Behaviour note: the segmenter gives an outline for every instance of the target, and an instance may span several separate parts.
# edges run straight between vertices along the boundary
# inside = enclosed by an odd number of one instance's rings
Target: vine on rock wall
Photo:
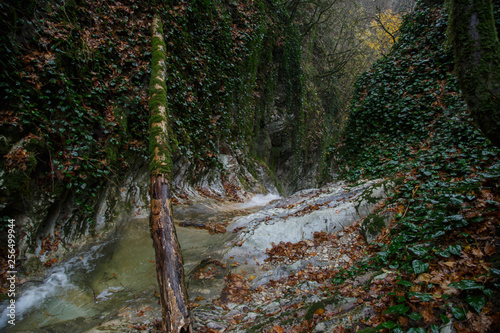
[[[67,195],[72,197],[81,215],[92,225],[92,213],[100,189],[106,181],[112,181],[138,157],[143,158],[147,144],[147,82],[149,74],[149,25],[152,18],[149,5],[141,6],[132,1],[121,2],[69,1],[62,3],[56,1],[32,2],[27,6],[12,2],[2,4],[2,28],[0,48],[2,66],[0,85],[0,94],[3,98],[0,108],[2,133],[0,151],[2,155],[2,188],[1,203],[4,215],[12,216],[30,210],[28,202],[35,192],[41,194],[41,201],[51,202]]]
[[[164,27],[167,53],[166,83],[168,94],[170,133],[173,159],[184,156],[192,166],[192,178],[219,167],[219,154],[234,154],[243,164],[257,155],[254,147],[260,143],[259,133],[265,135],[269,144],[266,148],[264,163],[283,169],[291,163],[297,168],[310,156],[308,140],[317,141],[318,136],[308,139],[318,117],[314,103],[304,104],[305,91],[302,78],[300,38],[284,7],[275,1],[227,2],[214,0],[198,1],[172,1],[167,4],[150,1],[140,5],[134,1],[111,2],[86,0],[59,2],[55,0],[41,3],[32,1],[26,6],[9,2],[0,5],[6,14],[2,16],[1,52],[0,92],[4,98],[0,107],[2,136],[0,140],[2,192],[0,202],[3,217],[26,213],[40,228],[49,208],[63,199],[76,203],[77,219],[85,231],[94,225],[94,211],[98,198],[106,182],[119,182],[120,176],[134,164],[148,159],[148,99],[147,88],[150,75],[149,60],[151,56],[149,31],[153,10],[159,10]],[[275,119],[286,126],[269,135],[269,119]],[[32,200],[46,203],[37,216],[31,211]],[[63,233],[71,233],[72,226],[61,226]]]
[[[392,227],[371,244],[371,258],[359,263],[341,278],[365,270],[377,270],[383,267],[397,273],[396,284],[384,289],[385,296],[376,307],[377,314],[367,322],[369,326],[403,332],[437,331],[453,323],[458,332],[479,331],[496,331],[498,327],[498,289],[499,263],[494,247],[498,225],[500,163],[499,152],[474,125],[463,100],[453,70],[453,54],[445,48],[447,13],[439,3],[421,2],[417,10],[405,18],[399,39],[389,54],[377,62],[358,82],[342,144],[337,151],[345,162],[344,177],[353,181],[364,178],[397,177],[401,180],[394,193],[384,204],[380,211],[393,213]]]

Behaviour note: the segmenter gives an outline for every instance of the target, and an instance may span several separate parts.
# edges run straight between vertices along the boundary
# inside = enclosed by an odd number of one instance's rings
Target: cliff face
[[[148,129],[148,89],[151,55],[150,27],[153,14],[159,12],[163,20],[168,56],[167,84],[175,180],[179,195],[194,193],[197,188],[211,195],[242,199],[248,191],[273,191],[282,184],[285,192],[316,184],[325,123],[320,121],[322,109],[310,107],[318,100],[305,93],[301,66],[301,40],[297,29],[284,8],[271,1],[229,2],[215,0],[187,2],[179,1],[137,3],[133,1],[31,1],[22,6],[13,0],[2,5],[0,52],[1,71],[0,95],[4,96],[0,110],[2,117],[0,143],[1,163],[1,181],[0,208],[5,219],[13,217],[30,236],[23,240],[23,250],[41,245],[40,236],[55,241],[101,232],[103,215],[99,213],[110,189],[119,189],[147,163]]]

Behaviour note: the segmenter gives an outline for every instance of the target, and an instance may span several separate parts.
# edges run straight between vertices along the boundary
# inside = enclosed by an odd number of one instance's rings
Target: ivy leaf
[[[413,270],[415,274],[420,274],[426,272],[429,268],[429,264],[427,263],[425,263],[419,260],[413,260],[412,264]]]
[[[472,280],[463,280],[459,282],[454,282],[449,284],[450,287],[456,288],[462,290],[472,290],[476,289],[483,290],[484,288],[484,286]]]
[[[432,295],[420,292],[409,292],[408,294],[409,296],[413,296],[418,298],[423,301],[426,302],[434,300],[434,298]]]
[[[419,328],[415,328],[414,327],[410,328],[407,332],[408,333],[427,333],[425,329],[420,327]]]
[[[377,326],[377,329],[385,328],[392,329],[398,325],[392,321],[387,321]]]
[[[414,286],[415,285],[411,282],[406,280],[401,280],[397,282],[395,282],[397,283],[395,284],[402,285],[410,287]]]
[[[451,310],[453,315],[456,319],[460,321],[465,319],[466,317],[464,312],[462,308],[458,307],[451,307]]]
[[[467,295],[466,298],[466,302],[478,313],[480,313],[483,307],[486,303],[486,299],[482,295],[476,296],[471,295]]]
[[[450,318],[449,318],[445,315],[444,314],[440,314],[440,317],[442,321],[445,325],[449,323],[450,323]]]
[[[451,255],[448,249],[444,249],[446,250],[438,250],[437,253],[438,254],[442,257],[447,258],[449,258]]]
[[[494,294],[493,290],[489,289],[484,289],[483,291],[485,295],[489,297],[490,298],[492,298]]]
[[[410,314],[409,313],[408,317],[413,320],[417,321],[423,318],[423,317],[420,313],[414,312]]]
[[[498,269],[491,267],[490,270],[494,275],[499,276],[500,276],[500,269]]]
[[[458,245],[450,245],[448,249],[451,254],[455,255],[460,256],[461,254],[462,249],[460,245],[456,244]]]
[[[463,227],[468,225],[468,223],[461,214],[456,214],[458,215],[454,215],[446,217],[444,221],[445,223],[449,223],[452,222],[455,227]]]
[[[417,246],[409,248],[409,252],[410,251],[414,254],[418,256],[423,256],[428,253],[428,249],[420,246]]]
[[[399,305],[392,306],[383,312],[385,314],[395,313],[402,314],[406,313],[409,309],[408,307],[403,304],[399,304]]]

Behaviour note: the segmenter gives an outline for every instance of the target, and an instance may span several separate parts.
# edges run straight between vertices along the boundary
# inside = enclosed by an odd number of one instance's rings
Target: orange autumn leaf
[[[273,327],[273,331],[277,333],[284,333],[284,329],[280,326],[274,325]]]
[[[456,263],[457,262],[447,261],[449,262],[444,262],[445,265],[449,267],[453,267]]]
[[[404,327],[406,327],[408,324],[408,318],[400,316],[398,319],[398,323],[399,323]]]
[[[324,313],[324,309],[320,308],[318,308],[314,313],[314,315],[323,315]]]
[[[495,249],[496,250],[494,245],[491,245],[491,243],[489,243],[485,246],[484,251],[486,255],[491,255],[495,253]]]

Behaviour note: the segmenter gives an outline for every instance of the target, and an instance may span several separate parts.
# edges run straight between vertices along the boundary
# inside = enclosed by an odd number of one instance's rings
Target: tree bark
[[[491,0],[449,0],[448,5],[450,9],[449,30],[449,39],[453,43],[455,58],[455,66],[461,90],[474,121],[484,134],[495,146],[500,147],[500,46],[493,16],[493,9]]]
[[[156,263],[157,277],[160,290],[160,297],[162,308],[162,330],[168,332],[184,333],[185,332],[192,332],[189,307],[189,303],[184,285],[184,275],[182,258],[179,244],[177,238],[174,223],[172,217],[172,211],[170,187],[169,181],[163,175],[151,176],[152,191],[151,196],[151,233],[153,240],[156,256]]]
[[[165,60],[166,47],[164,41],[161,21],[156,15],[153,21],[152,54],[152,64],[150,88],[150,98],[149,105],[151,114],[150,121],[150,162],[151,184],[151,204],[150,227],[155,250],[157,277],[160,290],[160,297],[162,308],[162,331],[180,333],[192,332],[189,303],[184,283],[184,277],[183,262],[172,216],[172,209],[170,185],[170,178],[172,166],[168,122],[168,108],[166,94],[165,75],[166,71]]]

